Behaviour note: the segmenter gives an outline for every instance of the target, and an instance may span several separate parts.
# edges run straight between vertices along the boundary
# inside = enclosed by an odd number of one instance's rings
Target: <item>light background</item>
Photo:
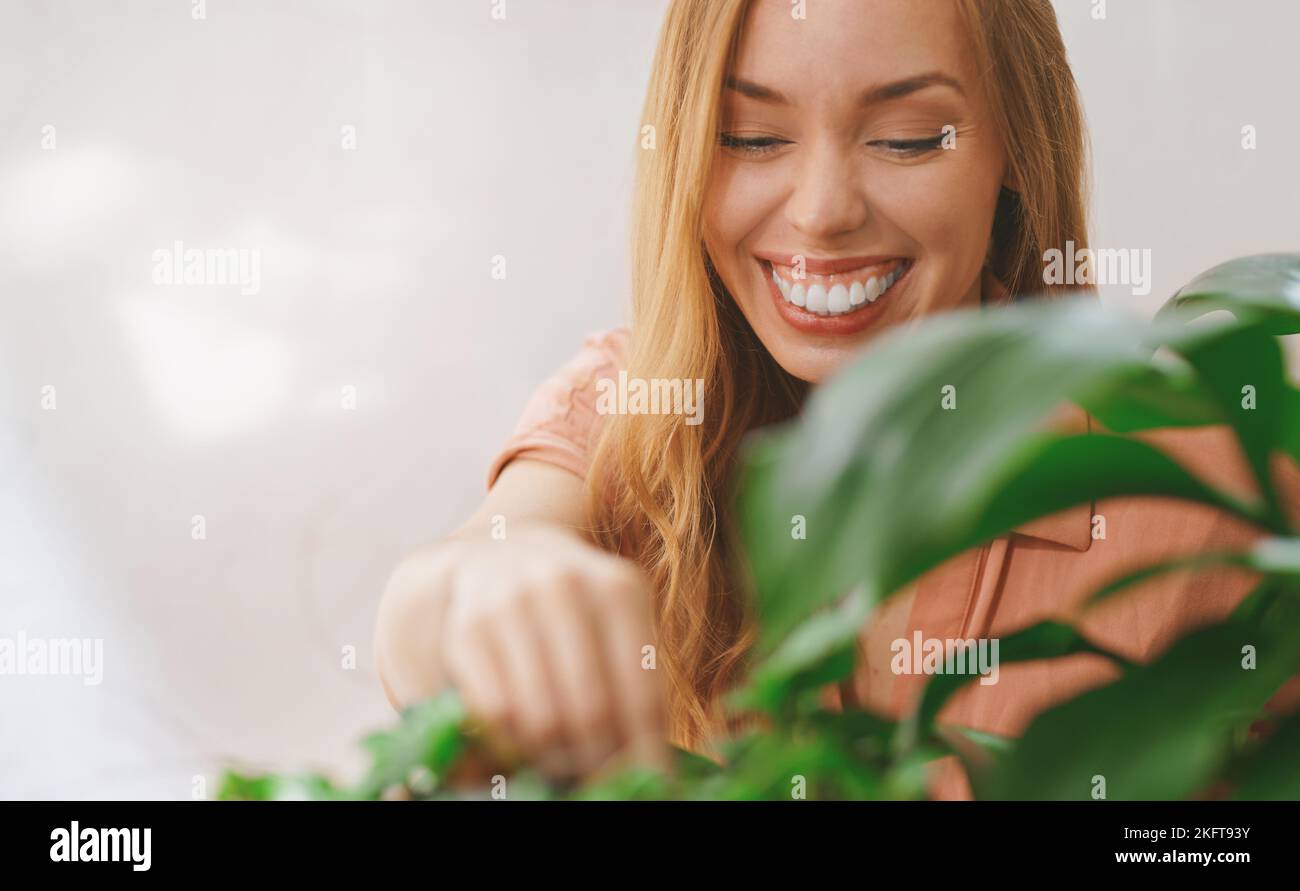
[[[196,774],[213,784],[221,763],[356,771],[355,738],[392,718],[371,667],[370,624],[387,572],[404,551],[452,529],[482,497],[484,470],[536,382],[573,352],[583,335],[627,318],[625,223],[641,100],[664,0],[507,0],[505,21],[491,19],[491,0],[388,2],[208,0],[206,21],[192,20],[189,0],[102,3],[1,0],[0,22],[0,636],[104,638],[105,682],[89,688],[76,678],[0,677],[0,797],[190,797]],[[1283,0],[1109,0],[1106,20],[1092,19],[1093,0],[1056,3],[1088,112],[1095,151],[1095,245],[1152,249],[1155,287],[1145,301],[1105,288],[1108,303],[1145,313],[1198,271],[1238,254],[1300,249],[1296,50],[1300,5]],[[195,247],[258,247],[262,291],[153,285],[151,252],[180,238]],[[1258,150],[1241,149],[1242,125],[1258,128]],[[191,516],[206,517],[207,540],[191,540]],[[57,387],[57,411],[40,408],[45,385]],[[340,389],[356,386],[357,409],[341,409]],[[507,279],[490,278],[492,256],[506,257]],[[342,126],[356,127],[356,150],[341,149]],[[358,668],[341,668],[343,647],[356,647]],[[56,149],[41,149],[44,126],[55,126]]]

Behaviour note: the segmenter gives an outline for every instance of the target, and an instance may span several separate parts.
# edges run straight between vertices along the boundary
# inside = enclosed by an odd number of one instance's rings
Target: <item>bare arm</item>
[[[585,773],[597,769],[613,752],[627,749],[640,760],[660,761],[665,733],[662,691],[654,671],[641,670],[641,649],[652,641],[649,590],[640,572],[629,562],[602,551],[583,535],[585,486],[577,476],[549,464],[523,459],[508,464],[475,515],[451,536],[413,552],[393,572],[381,601],[374,638],[379,672],[390,701],[401,707],[454,686],[477,717],[503,730],[553,773]]]

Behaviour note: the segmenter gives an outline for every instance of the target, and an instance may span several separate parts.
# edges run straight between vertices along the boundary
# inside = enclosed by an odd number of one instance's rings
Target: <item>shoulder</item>
[[[541,382],[534,392],[516,429],[567,417],[580,425],[591,422],[585,409],[594,413],[598,382],[603,378],[616,376],[625,366],[630,333],[627,328],[620,327],[587,335],[574,355],[552,374]]]
[[[589,334],[584,338],[578,351],[550,380],[566,385],[586,386],[592,374],[610,370],[617,371],[625,366],[630,332],[625,326]]]
[[[535,388],[512,432],[490,466],[488,476],[488,488],[492,485],[503,468],[516,457],[528,457],[558,466],[584,477],[589,466],[592,448],[599,433],[600,417],[596,409],[599,380],[615,377],[625,366],[630,336],[629,328],[619,327],[588,334],[574,355]]]

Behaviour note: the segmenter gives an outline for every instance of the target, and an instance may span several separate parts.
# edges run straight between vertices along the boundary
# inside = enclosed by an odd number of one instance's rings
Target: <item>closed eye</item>
[[[774,150],[783,145],[789,144],[787,140],[769,136],[744,137],[722,132],[719,137],[719,144],[723,147],[748,155],[760,155]]]
[[[757,136],[749,137],[726,133],[719,135],[719,144],[723,147],[747,155],[754,156],[766,154],[790,143],[786,140],[770,136]],[[943,146],[944,134],[940,133],[934,136],[921,139],[899,140],[872,140],[868,145],[880,148],[901,157],[917,157],[939,149]]]
[[[944,134],[940,133],[934,136],[922,139],[902,140],[875,140],[867,144],[876,147],[880,147],[904,157],[913,157],[937,150],[943,146]]]

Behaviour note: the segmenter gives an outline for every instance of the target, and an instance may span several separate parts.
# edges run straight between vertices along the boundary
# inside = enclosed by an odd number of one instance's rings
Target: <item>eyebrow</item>
[[[946,86],[966,95],[959,81],[941,72],[934,71],[916,75],[870,88],[859,96],[857,105],[868,106],[901,98],[924,89],[936,86]],[[729,76],[725,82],[725,88],[757,101],[785,105],[792,104],[786,96],[775,89],[752,82]]]

